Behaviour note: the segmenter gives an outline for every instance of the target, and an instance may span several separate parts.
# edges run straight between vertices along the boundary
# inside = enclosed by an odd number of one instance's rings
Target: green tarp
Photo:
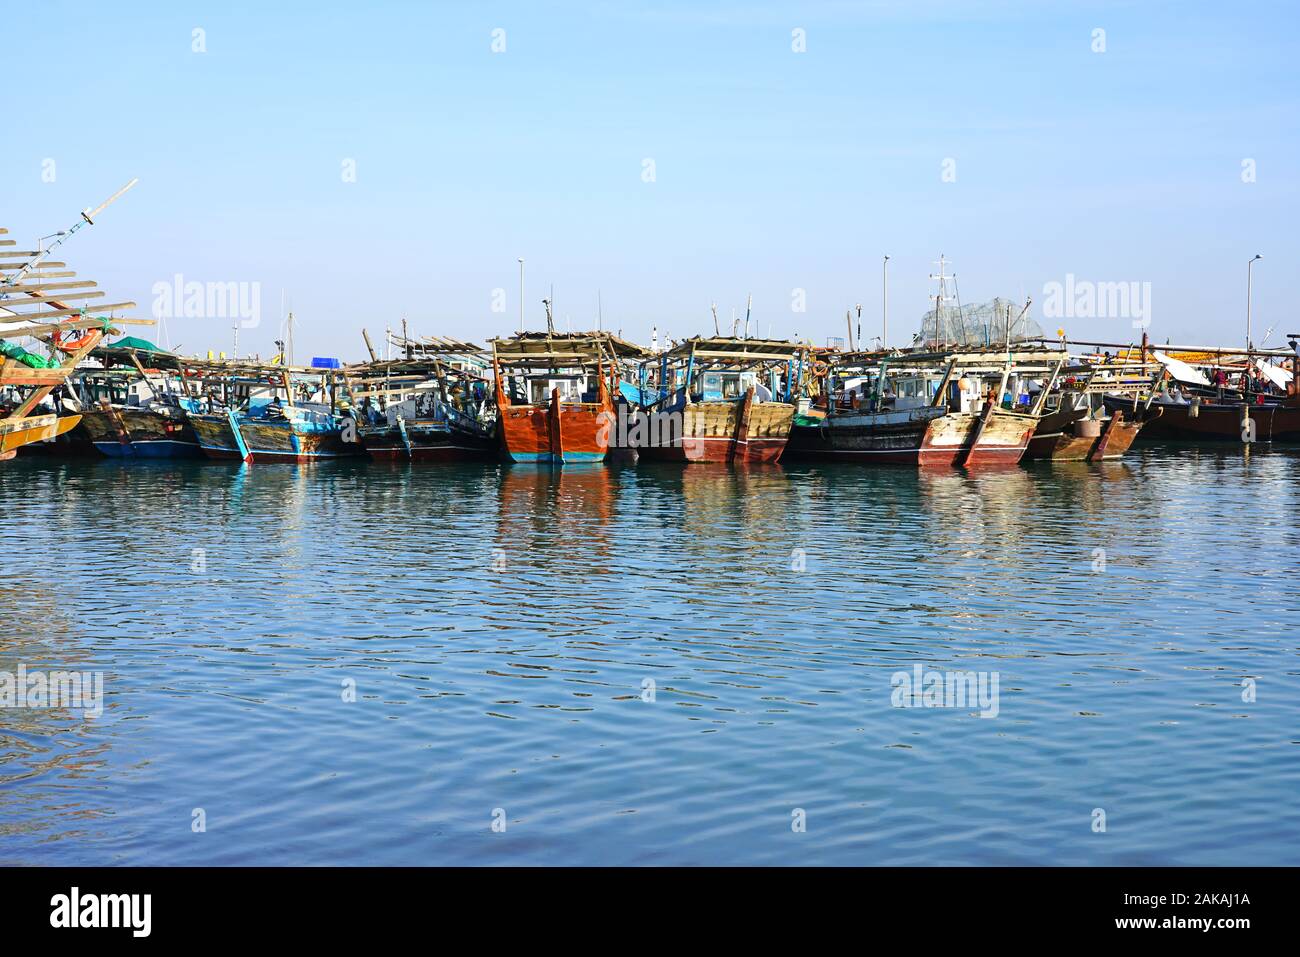
[[[128,336],[114,342],[103,344],[103,348],[118,349],[126,349],[167,354],[165,350],[148,341],[137,337]]]
[[[0,354],[36,369],[55,368],[61,364],[55,359],[47,359],[39,355],[29,352],[22,347],[4,340],[0,340]]]

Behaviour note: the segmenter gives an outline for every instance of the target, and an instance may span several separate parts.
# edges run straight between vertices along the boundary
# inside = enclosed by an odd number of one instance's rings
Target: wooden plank
[[[4,292],[8,293],[12,292],[43,293],[54,290],[85,288],[97,288],[97,282],[86,280],[80,280],[71,282],[40,283],[32,284],[24,283],[11,285],[5,288]]]
[[[99,319],[72,320],[59,323],[45,324],[39,324],[18,329],[7,330],[3,328],[3,321],[4,317],[0,317],[0,338],[19,338],[28,336],[39,337],[49,336],[56,332],[65,331],[76,331],[101,328],[104,322]],[[123,320],[115,318],[110,323],[110,334],[115,334],[119,331],[111,327],[113,323],[123,322]]]
[[[36,369],[17,363],[17,368],[11,367],[0,379],[0,384],[7,385],[30,386],[53,386],[62,384],[73,370],[65,367],[58,367],[51,369]]]
[[[135,308],[137,304],[133,302],[122,302],[120,303],[112,303],[96,304],[92,311],[89,307],[85,308],[53,309],[27,313],[16,313],[11,317],[0,317],[1,318],[13,318],[31,321],[38,321],[51,317],[78,315],[84,312],[108,312],[113,310]],[[0,300],[0,309],[7,309],[6,300]],[[153,324],[153,320],[147,320],[147,324]],[[15,305],[21,305],[28,304],[19,302]],[[117,317],[108,317],[116,321]]]
[[[0,308],[11,309],[16,306],[56,304],[67,301],[78,301],[104,297],[107,294],[103,291],[94,291],[52,296],[44,296],[37,294],[24,297],[10,296],[4,299],[0,299]]]
[[[754,361],[785,362],[797,355],[800,350],[793,350],[788,353],[737,351],[725,351],[697,349],[693,354],[698,358],[704,358],[746,361]]]
[[[40,263],[35,265],[29,270],[29,274],[36,271],[55,267],[66,268],[67,263],[60,261],[45,260]],[[0,271],[9,272],[19,272],[26,266],[26,262],[13,262],[11,263],[0,263]]]
[[[54,278],[71,278],[77,275],[76,271],[40,271],[34,270],[28,273],[28,277],[42,280]],[[5,275],[0,275],[0,283],[5,279]],[[4,288],[13,288],[18,284],[13,284]]]

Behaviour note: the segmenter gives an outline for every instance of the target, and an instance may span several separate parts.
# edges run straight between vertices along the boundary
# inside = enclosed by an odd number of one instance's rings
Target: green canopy
[[[103,344],[103,348],[118,349],[130,349],[140,351],[169,354],[167,351],[146,340],[131,336],[126,336],[114,342]]]

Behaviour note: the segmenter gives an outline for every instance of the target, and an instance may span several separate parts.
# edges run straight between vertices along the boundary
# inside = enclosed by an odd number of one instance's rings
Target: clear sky
[[[157,282],[260,283],[261,325],[241,331],[240,351],[274,352],[282,290],[298,321],[298,355],[363,356],[362,325],[377,339],[405,315],[413,332],[479,340],[513,331],[518,319],[518,257],[526,258],[525,311],[533,329],[545,322],[540,301],[553,283],[559,327],[594,327],[599,289],[607,327],[644,341],[654,325],[676,337],[711,331],[710,301],[726,322],[752,292],[756,330],[782,337],[843,335],[845,309],[861,301],[865,334],[879,333],[882,255],[890,255],[890,340],[907,341],[929,303],[931,263],[943,252],[957,272],[962,301],[1033,296],[1039,316],[1048,282],[1149,282],[1152,339],[1239,344],[1244,336],[1247,260],[1255,254],[1255,339],[1276,324],[1269,346],[1300,327],[1289,307],[1300,219],[1300,6],[1292,2],[987,2],[620,3],[241,2],[48,2],[4,5],[7,143],[0,155],[0,223],[25,242],[67,226],[133,176],[141,184],[63,248],[70,265],[149,315]],[[230,318],[172,316],[169,340],[189,352],[230,348]],[[1075,337],[1128,342],[1136,333],[1127,317],[1044,319]],[[493,52],[494,30],[504,30],[504,52]]]

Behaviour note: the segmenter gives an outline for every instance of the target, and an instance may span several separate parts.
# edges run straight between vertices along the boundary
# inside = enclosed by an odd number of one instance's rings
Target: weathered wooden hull
[[[785,450],[794,421],[795,408],[791,403],[755,401],[751,391],[742,400],[690,403],[673,413],[681,416],[681,435],[667,444],[638,449],[647,459],[699,463],[772,463],[778,461]]]
[[[917,455],[917,464],[923,466],[959,466],[974,467],[1015,465],[1020,461],[1034,432],[1036,418],[1026,414],[1010,412],[999,408],[988,414],[981,412],[962,413],[950,412],[932,422]]]
[[[53,439],[67,432],[76,426],[81,420],[81,415],[70,415],[60,416],[52,413],[47,415],[29,416],[18,419],[0,419],[0,460],[12,459],[19,448],[35,443]]]
[[[823,428],[824,416],[811,414],[796,414],[783,456],[783,460],[796,459],[822,459],[830,449],[828,429]]]
[[[161,412],[127,407],[111,409],[97,409],[83,413],[80,425],[96,449],[106,456],[118,458],[197,458],[202,454],[196,433],[182,414],[170,415]]]
[[[324,431],[308,431],[290,422],[272,422],[244,419],[239,422],[239,429],[253,463],[268,463],[277,462],[304,463],[362,455],[364,451],[359,442],[344,442],[341,428]]]
[[[1155,410],[1154,414],[1140,421],[1132,421],[1125,418],[1120,413],[1114,414],[1104,428],[1103,433],[1097,445],[1089,455],[1089,461],[1101,461],[1119,459],[1127,452],[1143,429],[1152,421],[1160,417],[1160,410]]]
[[[608,449],[609,435],[615,421],[612,405],[607,408],[599,404],[561,404],[555,399],[550,406],[523,405],[500,408],[499,426],[503,452],[511,461],[562,464],[603,462]]]
[[[1089,423],[1086,409],[1053,412],[1042,417],[1025,453],[1024,460],[1079,461],[1101,461],[1121,458],[1128,450],[1147,422],[1159,417],[1160,411],[1155,409],[1143,420],[1134,420],[1118,409],[1105,419]]]
[[[397,426],[367,426],[359,429],[359,439],[366,452],[376,460],[399,461],[448,462],[479,460],[495,457],[497,449],[491,436],[449,426],[446,422],[426,423],[416,420],[405,422],[405,431]]]
[[[239,461],[243,459],[243,454],[239,449],[235,434],[228,417],[220,414],[191,414],[188,419],[197,436],[204,457],[218,460]]]
[[[1180,440],[1241,442],[1243,434],[1243,407],[1241,403],[1201,403],[1197,416],[1192,414],[1191,404],[1156,402],[1151,405],[1151,411],[1160,413],[1157,418],[1148,417],[1141,430],[1140,438],[1144,440],[1176,439]],[[1254,426],[1254,442],[1300,442],[1300,405],[1274,404],[1244,406]],[[1104,400],[1107,411],[1122,410],[1128,415],[1133,407],[1133,400],[1107,395]]]
[[[685,440],[678,446],[639,449],[638,454],[652,461],[669,461],[691,463],[774,463],[780,459],[787,445],[787,439],[751,439],[743,442],[723,437],[701,437]]]
[[[826,426],[826,455],[830,458],[866,464],[890,464],[917,465],[921,463],[921,454],[933,422],[945,413],[939,409],[922,407],[917,409],[876,412],[840,412],[829,417]]]
[[[1085,461],[1096,445],[1100,435],[1100,429],[1096,426],[1081,427],[1077,424],[1088,418],[1088,408],[1067,408],[1056,410],[1043,415],[1026,449],[1023,460]],[[1076,434],[1091,429],[1093,434]]]

